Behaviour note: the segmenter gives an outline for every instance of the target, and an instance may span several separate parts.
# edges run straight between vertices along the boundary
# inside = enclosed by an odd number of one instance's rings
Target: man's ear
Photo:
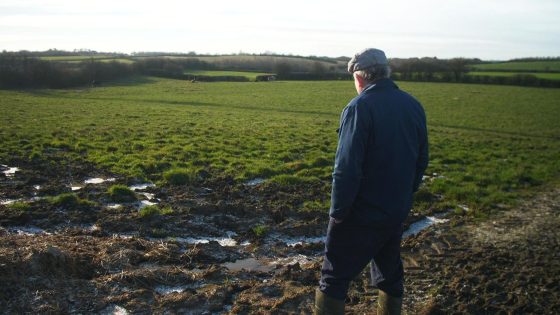
[[[366,82],[365,81],[361,76],[356,73],[353,73],[353,77],[354,75],[356,89],[358,93],[361,93],[364,87]]]

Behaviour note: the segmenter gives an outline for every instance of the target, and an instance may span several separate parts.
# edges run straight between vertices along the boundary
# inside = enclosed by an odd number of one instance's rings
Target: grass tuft
[[[132,202],[136,200],[137,200],[136,194],[130,189],[127,186],[123,185],[113,185],[108,189],[108,193],[111,199],[116,202]]]
[[[163,176],[166,182],[167,181],[169,184],[174,185],[183,185],[188,184],[193,182],[195,178],[195,175],[190,171],[186,169],[179,168],[175,168],[165,172]]]

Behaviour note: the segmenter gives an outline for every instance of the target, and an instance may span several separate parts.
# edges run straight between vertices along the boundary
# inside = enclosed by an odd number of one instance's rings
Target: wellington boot
[[[377,315],[400,315],[402,306],[402,297],[395,297],[388,294],[381,290],[379,290],[378,299]]]
[[[316,289],[315,296],[314,315],[343,315],[344,313],[345,301],[333,298],[327,295],[318,289]]]

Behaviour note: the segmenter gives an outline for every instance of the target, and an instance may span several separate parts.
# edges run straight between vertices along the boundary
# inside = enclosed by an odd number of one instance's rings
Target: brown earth
[[[254,186],[233,183],[229,178],[215,182],[205,182],[199,187],[154,187],[147,190],[155,195],[163,206],[172,206],[175,211],[171,215],[142,218],[134,206],[125,204],[122,209],[109,209],[103,205],[109,201],[105,190],[111,183],[87,186],[77,192],[80,197],[95,201],[96,205],[80,210],[56,207],[44,200],[32,202],[30,212],[23,215],[7,206],[0,206],[0,309],[7,313],[110,313],[114,312],[184,314],[259,314],[310,313],[320,268],[322,244],[306,244],[288,247],[281,239],[303,236],[320,236],[325,234],[327,219],[322,213],[297,211],[303,200],[314,200],[325,193],[320,186],[303,189],[276,186],[270,183]],[[403,256],[406,272],[405,312],[411,314],[465,313],[476,314],[500,313],[524,314],[528,313],[549,314],[560,313],[560,268],[558,247],[560,240],[560,189],[556,188],[520,203],[515,209],[500,212],[482,223],[455,216],[448,222],[429,229],[403,241]],[[97,175],[112,176],[83,166],[70,172],[51,169],[46,175],[38,168],[26,166],[12,178],[0,177],[0,198],[28,198],[35,195],[46,196],[69,191],[68,183]],[[365,273],[353,283],[347,302],[347,313],[370,314],[375,310],[376,289],[369,287]],[[204,244],[186,243],[171,237],[223,236],[225,231],[236,232],[237,246],[225,247],[214,241]],[[251,257],[262,269],[230,270],[223,264]],[[39,226],[52,234],[23,235],[15,233],[14,228],[23,225]],[[299,263],[267,263],[280,258],[290,260],[298,255],[306,255]],[[262,224],[269,229],[265,236],[255,235],[251,228]],[[43,187],[36,193],[29,187],[40,183]],[[131,184],[123,179],[117,179],[117,183]],[[249,240],[251,245],[239,245]]]

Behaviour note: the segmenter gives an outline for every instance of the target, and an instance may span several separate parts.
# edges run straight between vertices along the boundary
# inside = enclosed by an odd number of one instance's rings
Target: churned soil
[[[304,200],[314,200],[325,193],[321,187],[309,187],[305,191],[268,184],[253,186],[234,184],[225,178],[216,183],[205,183],[204,187],[152,187],[147,190],[159,200],[161,206],[170,206],[175,210],[171,214],[142,217],[132,204],[115,209],[106,206],[108,184],[84,186],[77,194],[82,198],[94,201],[94,205],[81,209],[58,207],[42,199],[31,202],[26,215],[5,205],[0,205],[0,309],[5,313],[198,314],[308,314],[312,312],[313,294],[318,282],[323,246],[322,242],[296,240],[321,237],[326,231],[327,219],[314,213],[295,211]],[[404,312],[410,314],[528,314],[560,314],[560,188],[554,188],[521,202],[513,209],[500,211],[489,219],[479,222],[457,216],[403,240],[402,256],[405,267],[405,283]],[[0,197],[11,199],[53,195],[71,191],[67,184],[90,176],[108,177],[112,174],[95,173],[95,168],[71,168],[73,173],[57,171],[48,174],[23,168],[11,178],[0,176]],[[377,290],[370,285],[365,271],[353,283],[347,299],[347,312],[351,314],[375,314]],[[264,235],[256,235],[252,228],[260,225],[268,228]],[[19,229],[23,226],[42,228],[42,233]],[[191,241],[200,235],[209,238],[204,242]],[[117,178],[115,183],[131,184]],[[227,231],[230,235],[225,241],[221,239]],[[411,216],[407,224],[419,219]],[[42,185],[38,191],[32,185]]]

